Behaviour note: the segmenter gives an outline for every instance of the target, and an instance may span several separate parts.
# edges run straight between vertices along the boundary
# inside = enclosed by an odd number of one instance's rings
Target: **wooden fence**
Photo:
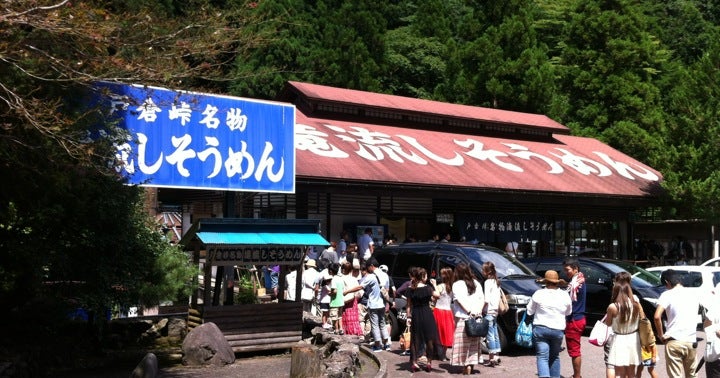
[[[284,302],[282,303],[256,304],[247,304],[228,306],[207,307],[203,309],[201,319],[199,310],[190,309],[188,320],[189,327],[201,323],[214,322],[223,333],[235,352],[245,352],[278,349],[288,349],[296,345],[302,339],[302,302]]]

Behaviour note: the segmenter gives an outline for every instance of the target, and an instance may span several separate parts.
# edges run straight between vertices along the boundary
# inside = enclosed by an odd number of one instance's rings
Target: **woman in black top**
[[[425,269],[419,267],[411,271],[411,284],[405,293],[407,299],[408,321],[410,323],[411,341],[410,353],[411,371],[417,371],[419,368],[417,363],[420,351],[424,350],[427,357],[427,363],[424,369],[429,372],[432,370],[432,356],[435,356],[435,345],[438,345],[439,336],[434,316],[430,306],[430,302],[440,297],[439,293],[435,290],[434,283],[430,285],[426,285],[427,273]]]

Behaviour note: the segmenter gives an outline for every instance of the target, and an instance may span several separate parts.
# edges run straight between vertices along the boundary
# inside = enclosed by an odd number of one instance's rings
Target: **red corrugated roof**
[[[483,189],[514,190],[640,197],[646,197],[652,189],[656,188],[661,179],[660,173],[636,160],[594,139],[564,135],[556,135],[557,144],[493,138],[378,125],[311,118],[297,110],[296,117],[296,177],[318,178],[381,183],[385,182],[445,187],[451,186]]]
[[[455,118],[469,119],[517,125],[543,127],[566,133],[570,129],[544,115],[518,112],[456,104],[369,92],[332,87],[314,84],[291,81],[287,83],[311,100],[321,100],[369,107],[408,111],[429,114],[448,116]]]

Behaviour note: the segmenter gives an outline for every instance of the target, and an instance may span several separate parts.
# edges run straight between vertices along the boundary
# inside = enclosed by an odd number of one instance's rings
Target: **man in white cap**
[[[394,285],[394,282],[388,271],[389,271],[388,266],[383,264],[379,266],[379,269],[386,274],[388,278],[389,290],[390,297],[394,300],[395,296],[396,288]],[[394,303],[391,303],[391,306],[394,306]]]
[[[302,282],[303,286],[301,290],[301,299],[303,303],[303,310],[310,313],[315,316],[318,315],[315,307],[313,303],[316,297],[316,290],[319,273],[316,269],[316,260],[310,259],[305,262],[305,269],[302,275]]]

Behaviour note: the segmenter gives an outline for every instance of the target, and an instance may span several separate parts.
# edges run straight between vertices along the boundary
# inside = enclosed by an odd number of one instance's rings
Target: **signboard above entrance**
[[[111,113],[129,133],[127,142],[117,147],[118,172],[126,176],[131,184],[156,187],[191,188],[222,190],[295,193],[295,160],[294,137],[295,105],[232,97],[172,90],[143,86],[99,83]]]

